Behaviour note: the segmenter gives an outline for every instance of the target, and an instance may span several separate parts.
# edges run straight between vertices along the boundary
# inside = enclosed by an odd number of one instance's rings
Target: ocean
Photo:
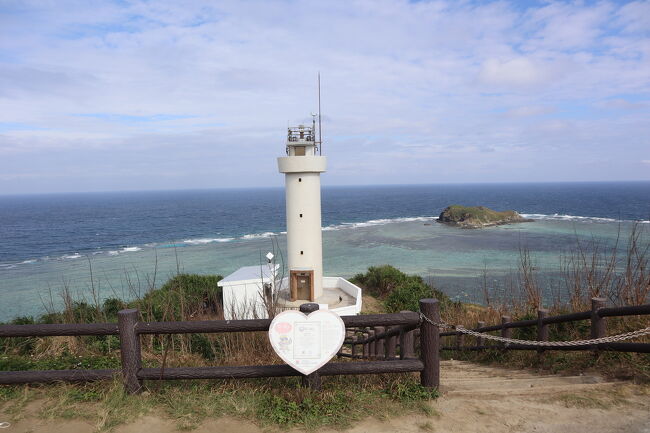
[[[0,320],[43,313],[48,307],[61,305],[60,291],[67,287],[78,299],[90,299],[93,288],[103,298],[114,296],[126,298],[140,295],[151,285],[158,286],[177,271],[226,275],[241,266],[260,264],[260,258],[271,248],[274,237],[283,249],[285,244],[284,188],[254,189],[94,193],[0,196]],[[387,186],[323,187],[322,194],[324,257],[325,274],[349,277],[374,265],[390,263],[406,272],[431,277],[436,285],[456,299],[480,302],[479,276],[484,268],[495,279],[516,270],[521,247],[530,250],[539,273],[558,273],[562,258],[575,246],[577,240],[614,245],[637,221],[645,233],[650,225],[650,182],[594,183],[454,184]],[[436,216],[449,204],[482,205],[498,210],[513,209],[536,221],[476,230],[463,230],[435,223]]]

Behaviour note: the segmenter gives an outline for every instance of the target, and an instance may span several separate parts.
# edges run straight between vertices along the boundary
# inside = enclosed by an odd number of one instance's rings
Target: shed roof
[[[247,282],[263,280],[263,282],[268,282],[272,279],[270,266],[266,265],[259,265],[255,266],[248,266],[242,267],[224,278],[218,282],[218,286],[242,284]],[[279,270],[279,265],[275,263],[275,272]]]

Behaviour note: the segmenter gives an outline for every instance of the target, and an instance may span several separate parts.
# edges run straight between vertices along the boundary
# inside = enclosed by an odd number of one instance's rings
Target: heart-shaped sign
[[[328,362],[341,349],[345,336],[345,325],[342,320],[337,314],[327,310],[318,310],[306,315],[300,311],[290,310],[278,314],[270,324],[269,337],[271,344],[276,353],[290,366],[303,374],[307,375],[317,370]]]

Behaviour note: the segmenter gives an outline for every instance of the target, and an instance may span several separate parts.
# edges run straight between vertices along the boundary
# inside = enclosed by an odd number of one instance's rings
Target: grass
[[[62,384],[46,386],[20,386],[0,388],[0,410],[11,417],[14,422],[24,414],[29,404],[39,402],[38,416],[48,419],[82,419],[97,425],[97,431],[108,431],[121,424],[126,423],[148,413],[159,413],[174,421],[180,430],[193,430],[208,418],[216,418],[226,415],[253,421],[262,426],[285,428],[298,427],[314,430],[324,427],[340,429],[350,426],[353,422],[368,417],[382,418],[398,414],[419,413],[434,417],[436,413],[427,403],[437,397],[437,392],[422,388],[413,374],[397,375],[379,375],[373,378],[356,376],[323,378],[323,392],[316,392],[301,388],[299,378],[280,378],[243,381],[200,381],[148,383],[146,391],[139,395],[124,394],[120,381],[77,385]]]
[[[504,351],[495,349],[483,351],[458,351],[450,350],[442,351],[441,359],[452,359],[468,361],[491,365],[522,369],[534,369],[554,374],[579,374],[585,372],[590,372],[615,379],[631,380],[637,383],[650,383],[650,354],[636,353],[604,352],[596,356],[590,351],[573,352],[569,351],[547,351],[541,359],[535,351]],[[466,337],[464,345],[473,345],[473,340]]]
[[[567,393],[551,399],[553,401],[563,403],[566,407],[581,408],[579,409],[587,408],[604,409],[608,409],[612,406],[595,396],[580,395]]]
[[[572,393],[562,393],[549,398],[547,402],[554,403],[559,403],[569,408],[588,409],[601,409],[606,410],[625,405],[634,405],[638,396],[647,396],[650,392],[650,387],[646,386],[633,386],[620,385],[610,389],[605,393],[582,392]]]
[[[152,411],[173,419],[180,429],[192,430],[204,420],[227,415],[252,420],[260,425],[283,428],[300,427],[314,430],[324,427],[342,429],[365,417],[385,418],[412,413],[435,417],[439,415],[428,402],[438,395],[421,388],[413,374],[334,377],[323,378],[324,392],[317,393],[301,388],[296,378],[225,381],[150,382],[142,395],[124,395],[120,382],[74,385],[0,387],[0,411],[16,419],[20,418],[32,404],[38,404],[40,416],[52,418],[80,418],[94,423],[99,431],[106,431]],[[522,262],[522,286],[509,292],[512,298],[496,303],[486,299],[486,307],[453,302],[421,277],[405,274],[390,265],[371,267],[366,274],[357,274],[353,280],[364,288],[364,314],[417,309],[419,298],[433,296],[441,300],[442,320],[472,328],[479,320],[489,324],[499,323],[502,314],[511,314],[513,321],[535,318],[540,296],[531,261]],[[214,319],[220,276],[179,275],[159,289],[152,289],[144,296],[128,303],[113,299],[100,303],[74,302],[66,296],[66,309],[62,313],[51,312],[38,319],[18,318],[11,323],[81,323],[116,320],[116,311],[127,306],[138,306],[143,321]],[[144,366],[250,365],[280,362],[271,349],[265,333],[231,333],[141,337]],[[119,342],[115,336],[102,337],[61,337],[0,339],[0,371],[46,369],[119,368]],[[650,354],[603,353],[598,357],[586,352],[548,352],[541,360],[535,352],[490,350],[483,352],[443,352],[444,356],[522,368],[535,367],[555,372],[574,372],[595,369],[607,375],[650,381]],[[646,301],[650,289],[647,256],[635,246],[633,235],[627,257],[637,257],[629,263],[626,272],[608,280],[609,291],[586,290],[582,285],[571,286],[570,305],[558,303],[551,308],[550,315],[587,310],[591,296],[607,296],[619,305],[635,305]],[[583,339],[589,333],[589,323],[584,322],[551,326],[551,340]],[[647,326],[647,318],[608,318],[608,334],[619,333]],[[568,405],[595,405],[588,397],[567,395],[562,402]],[[533,328],[514,330],[513,338],[535,339]],[[589,275],[593,281],[597,275],[584,266],[570,275]],[[426,420],[419,428],[427,432],[431,424]],[[473,339],[466,337],[465,344],[473,344]]]

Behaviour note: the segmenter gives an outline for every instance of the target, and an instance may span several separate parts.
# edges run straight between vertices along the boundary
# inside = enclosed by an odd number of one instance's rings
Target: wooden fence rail
[[[512,322],[510,316],[503,316],[499,325],[484,326],[481,321],[472,330],[477,332],[486,333],[496,331],[501,331],[501,337],[512,338],[512,329],[535,326],[537,330],[537,341],[549,341],[549,329],[548,325],[586,320],[591,320],[591,332],[589,338],[594,339],[606,337],[606,317],[617,317],[635,315],[650,315],[650,304],[620,307],[605,307],[605,299],[599,298],[592,298],[592,309],[588,311],[552,316],[548,316],[548,311],[540,308],[537,313],[538,317],[534,319]],[[459,331],[440,332],[440,337],[455,337],[454,345],[441,346],[439,350],[467,350],[471,351],[491,349],[512,350],[536,350],[541,354],[547,350],[604,351],[635,352],[640,353],[650,353],[650,343],[620,342],[610,342],[581,346],[544,346],[520,344],[505,344],[501,343],[492,345],[485,344],[485,338],[476,338],[476,344],[472,346],[463,345],[464,334]]]
[[[608,342],[588,346],[550,347],[522,344],[508,344],[488,345],[484,337],[477,337],[474,345],[466,346],[461,331],[441,332],[436,324],[440,323],[439,302],[434,299],[422,299],[420,303],[420,311],[341,317],[347,329],[344,345],[338,355],[342,358],[363,359],[368,361],[350,362],[330,362],[307,377],[287,365],[224,366],[161,368],[142,368],[140,336],[150,334],[168,334],[250,332],[268,331],[271,319],[164,322],[140,322],[138,310],[123,310],[118,313],[118,323],[74,324],[0,325],[0,337],[91,336],[116,335],[120,338],[121,369],[85,370],[0,371],[0,384],[94,381],[110,379],[121,372],[126,390],[131,393],[140,392],[144,380],[225,379],[290,376],[303,376],[303,385],[320,389],[320,376],[336,375],[420,372],[421,384],[426,387],[438,387],[440,383],[439,350],[482,350],[498,348],[504,350],[537,350],[542,357],[545,350],[579,350],[635,352],[650,353],[650,343],[634,343]],[[606,335],[606,317],[637,315],[650,315],[650,304],[626,307],[604,307],[604,300],[594,297],[590,311],[548,317],[546,310],[540,310],[536,319],[513,322],[509,316],[502,316],[501,324],[486,326],[480,322],[474,330],[483,333],[499,331],[502,337],[511,338],[513,329],[533,326],[537,327],[537,341],[549,341],[549,325],[584,320],[591,321],[591,338],[600,338]],[[455,345],[441,347],[440,340],[444,337],[456,337]],[[309,312],[317,308],[317,304],[303,304],[300,311]],[[430,320],[421,320],[422,315]]]
[[[142,389],[143,380],[230,379],[288,376],[303,376],[303,384],[316,389],[320,388],[320,376],[336,375],[420,372],[422,386],[435,387],[439,386],[438,339],[438,328],[420,320],[420,314],[425,314],[433,320],[439,316],[438,301],[433,299],[420,300],[421,312],[407,312],[341,317],[347,329],[376,328],[379,335],[386,334],[385,329],[390,329],[392,336],[400,335],[412,346],[413,330],[419,327],[422,338],[430,340],[419,342],[423,349],[421,359],[414,358],[412,350],[410,356],[402,356],[401,360],[389,363],[379,361],[357,362],[330,362],[311,375],[305,376],[287,365],[222,366],[165,368],[143,368],[140,343],[140,335],[157,334],[217,333],[268,331],[271,319],[162,322],[139,322],[139,311],[134,309],[118,311],[118,323],[74,324],[0,325],[0,337],[91,336],[118,335],[120,340],[121,369],[89,370],[80,369],[64,370],[0,371],[0,384],[95,381],[109,379],[121,372],[126,392],[137,393]],[[317,304],[303,304],[299,310],[308,313],[318,308]],[[368,341],[362,344],[366,347],[372,342]],[[393,339],[392,352],[396,348]],[[379,347],[383,350],[383,340]],[[378,346],[374,343],[373,352]],[[377,341],[375,334],[373,342]]]
[[[435,324],[440,322],[440,312],[438,300],[433,299],[422,299],[420,303],[420,314],[431,320],[422,320],[419,314],[416,321],[399,325],[366,327],[360,326],[350,329],[351,335],[344,340],[344,346],[338,354],[339,357],[361,359],[382,360],[387,365],[399,364],[417,361],[416,353],[419,352],[419,358],[424,367],[420,372],[421,384],[427,387],[436,387],[440,386],[439,328]],[[350,345],[349,352],[345,351],[346,345]],[[413,314],[403,311],[398,314]],[[362,346],[362,351],[357,350],[357,346]],[[419,340],[419,351],[415,345]],[[399,356],[397,353],[399,347]]]

